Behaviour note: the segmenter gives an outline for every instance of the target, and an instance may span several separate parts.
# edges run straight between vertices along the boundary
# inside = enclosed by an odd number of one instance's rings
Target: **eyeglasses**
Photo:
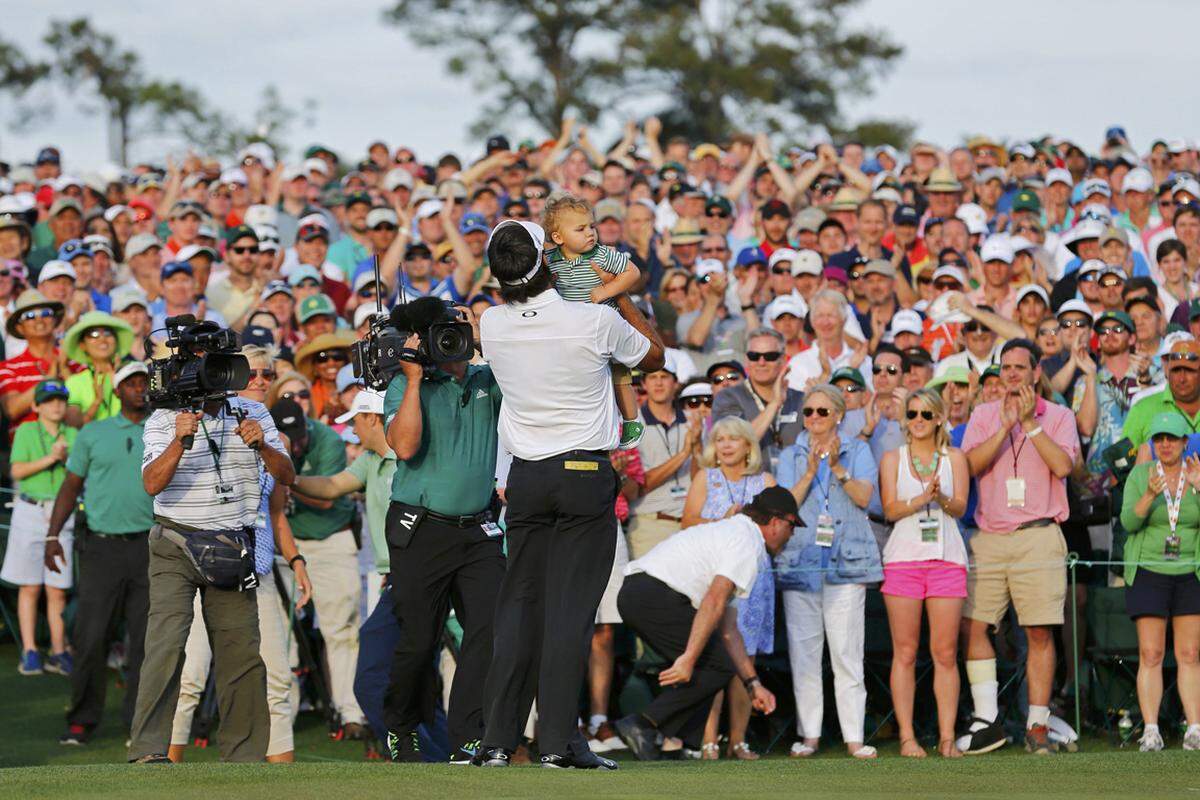
[[[1046,327],[1038,330],[1037,333],[1038,336],[1047,336],[1058,335],[1061,329],[1058,327]]]
[[[277,377],[277,372],[273,369],[268,368],[266,369],[249,369],[249,376],[251,380],[258,378],[268,381],[272,381]]]
[[[823,418],[829,417],[832,413],[831,409],[827,407],[805,407],[802,412],[805,417],[811,417],[814,413]]]
[[[330,361],[335,361],[341,363],[345,363],[349,360],[345,350],[334,350],[332,351],[320,351],[314,357],[314,363],[321,364]]]
[[[711,395],[706,395],[702,396],[697,396],[689,397],[684,399],[684,405],[690,409],[695,409],[702,406],[711,407],[713,402],[713,399]]]
[[[41,319],[55,316],[55,310],[51,308],[38,308],[23,312],[20,316],[20,320],[24,321],[27,320]]]
[[[779,275],[790,274],[790,267],[783,267],[777,266],[771,268],[772,274]]]
[[[295,392],[285,392],[280,395],[280,399],[298,399],[307,400],[311,398],[311,392],[307,389],[303,389]]]
[[[746,354],[747,359],[752,362],[756,362],[762,360],[769,362],[776,362],[783,354],[778,351],[768,351],[764,352],[754,351],[748,351]]]
[[[961,288],[961,286],[957,281],[951,280],[941,280],[932,282],[934,287],[940,290],[957,290]]]
[[[933,420],[935,415],[932,411],[928,410],[917,411],[909,408],[906,413],[907,420],[915,420],[919,416],[925,420],[929,421]]]
[[[1077,319],[1075,320],[1062,320],[1060,323],[1062,327],[1067,329],[1076,328],[1083,329],[1091,327],[1091,323],[1086,320],[1081,320]]]
[[[1097,335],[1102,337],[1109,335],[1117,335],[1126,333],[1127,331],[1126,327],[1122,324],[1114,324],[1116,325],[1107,326],[1097,329]]]
[[[237,246],[229,248],[231,252],[239,254],[257,254],[260,249],[256,246]]]
[[[873,365],[872,372],[875,375],[879,375],[884,372],[890,375],[894,376],[900,373],[899,367],[895,365]]]
[[[96,328],[92,328],[84,332],[84,338],[93,339],[98,339],[103,337],[108,338],[115,338],[115,333],[109,328],[98,327]]]

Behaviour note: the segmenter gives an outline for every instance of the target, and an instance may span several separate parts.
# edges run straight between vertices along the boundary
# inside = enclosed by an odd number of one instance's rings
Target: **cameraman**
[[[483,683],[492,655],[492,618],[504,568],[502,536],[491,515],[501,393],[490,368],[455,360],[424,366],[414,360],[401,360],[401,373],[393,378],[387,390],[384,407],[387,441],[398,458],[386,524],[391,569],[389,581],[401,637],[394,654],[385,706],[389,749],[394,761],[419,761],[416,724],[432,720],[435,696],[426,679],[453,599],[457,619],[464,631],[449,703],[448,724],[452,763],[466,764],[478,748],[483,731]],[[410,357],[422,343],[415,334],[404,343]],[[468,309],[459,308],[469,321],[475,322]]]
[[[268,745],[269,723],[265,691],[266,673],[259,653],[260,643],[256,596],[253,592],[215,588],[200,572],[185,545],[189,536],[209,540],[215,530],[234,542],[250,542],[261,502],[260,461],[276,481],[286,486],[293,482],[296,474],[266,408],[260,403],[238,397],[205,399],[201,411],[159,408],[145,421],[142,475],[144,488],[154,499],[155,524],[149,532],[150,605],[143,663],[128,758],[134,763],[165,763],[179,691],[179,676],[193,615],[193,599],[198,589],[214,647],[222,761],[262,762]],[[195,437],[190,450],[183,445],[186,437]]]

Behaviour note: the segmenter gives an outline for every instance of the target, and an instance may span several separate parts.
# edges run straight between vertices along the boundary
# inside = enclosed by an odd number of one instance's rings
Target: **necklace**
[[[939,461],[940,454],[935,450],[928,465],[924,464],[910,446],[909,452],[913,468],[917,475],[922,476],[927,476],[931,475],[936,471]]]

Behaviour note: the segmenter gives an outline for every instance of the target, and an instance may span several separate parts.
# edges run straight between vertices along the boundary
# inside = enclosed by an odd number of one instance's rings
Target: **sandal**
[[[877,758],[878,754],[876,749],[872,746],[864,745],[850,755],[853,756],[851,757],[862,760],[871,760]]]
[[[747,743],[744,741],[735,745],[731,745],[728,751],[728,757],[748,761],[758,760],[762,757],[750,749]]]
[[[808,758],[815,754],[816,748],[809,745],[802,741],[795,741],[791,747],[789,754],[789,758]]]
[[[720,757],[720,751],[719,744],[715,742],[706,742],[702,744],[700,752],[701,752],[700,759],[703,760],[718,760]]]
[[[902,739],[899,744],[899,750],[902,757],[919,759],[927,756],[926,751],[920,746],[918,741],[914,738]],[[911,743],[915,750],[910,750],[906,753],[906,744]]]

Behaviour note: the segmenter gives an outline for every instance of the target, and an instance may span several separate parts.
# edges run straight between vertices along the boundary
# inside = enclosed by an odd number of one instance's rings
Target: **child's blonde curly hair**
[[[591,216],[593,212],[591,204],[584,199],[564,191],[552,193],[545,204],[542,216],[542,226],[548,238],[559,229],[562,217],[568,212],[578,212]]]

